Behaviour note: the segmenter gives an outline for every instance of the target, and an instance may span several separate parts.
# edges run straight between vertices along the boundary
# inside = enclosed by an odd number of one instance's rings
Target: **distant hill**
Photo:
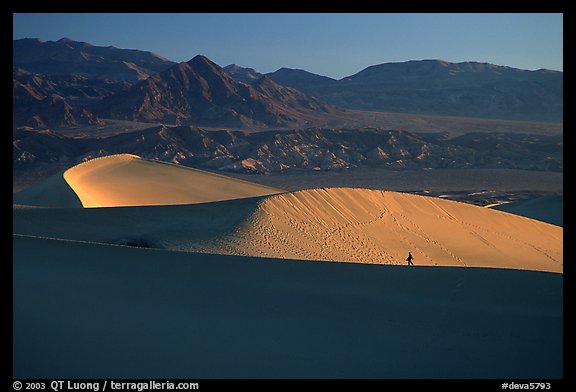
[[[267,76],[282,84],[288,85],[318,98],[342,107],[357,109],[420,114],[446,115],[539,121],[552,121],[561,122],[563,118],[563,72],[544,70],[530,71],[484,63],[472,62],[453,63],[439,60],[419,60],[396,63],[387,63],[371,66],[355,74],[340,80],[334,80],[300,70],[281,69]]]
[[[274,72],[263,74],[256,71],[252,68],[241,67],[235,64],[231,64],[223,68],[234,78],[244,83],[251,84],[263,76],[265,76],[279,84],[298,89],[302,91],[312,91],[314,87],[329,85],[337,80],[328,77],[315,74],[301,69],[281,68]]]
[[[305,91],[312,91],[317,88],[320,88],[331,85],[338,80],[336,80],[325,76],[318,75],[304,70],[285,68],[280,68],[279,70],[265,75],[280,84],[288,86]]]
[[[227,126],[290,126],[315,121],[324,116],[339,112],[336,108],[309,97],[297,90],[279,85],[266,77],[262,77],[249,85],[237,81],[219,66],[203,56],[199,55],[189,61],[178,64],[141,82],[127,90],[104,99],[91,107],[100,117],[107,118],[176,124],[189,124]]]

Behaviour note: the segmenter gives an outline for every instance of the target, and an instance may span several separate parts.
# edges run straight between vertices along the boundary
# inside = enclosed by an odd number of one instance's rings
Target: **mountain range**
[[[451,63],[439,60],[426,60],[374,65],[341,80],[337,80],[305,71],[285,68],[266,74],[232,64],[223,68],[201,55],[179,65],[151,52],[97,46],[64,38],[57,41],[44,42],[38,39],[13,40],[13,67],[14,127],[27,126],[39,129],[93,124],[102,119],[110,118],[174,124],[192,124],[205,126],[254,127],[303,127],[323,124],[331,116],[344,114],[342,108],[394,112],[562,122],[563,107],[563,73],[549,70],[529,71],[475,62]]]
[[[56,128],[98,124],[99,120],[96,115],[86,108],[87,105],[129,88],[140,80],[144,80],[156,73],[166,69],[175,63],[149,52],[116,48],[112,46],[106,47],[98,47],[85,42],[76,42],[66,37],[56,41],[43,41],[39,39],[22,39],[13,41],[13,96],[14,106],[13,110],[14,126],[27,126],[35,128]]]
[[[42,89],[35,88],[29,83],[24,84],[14,79],[13,84],[13,124],[36,128],[53,128],[99,124],[100,120],[89,111],[80,107],[73,108],[64,97],[58,94],[47,92]],[[36,82],[35,77],[31,81]]]
[[[163,71],[176,63],[150,52],[132,49],[120,49],[113,46],[104,47],[94,46],[85,42],[78,42],[65,37],[57,41],[49,41],[45,42],[39,39],[21,39],[13,41],[13,66],[22,68],[38,74],[57,76],[79,75],[92,79],[122,81],[134,82],[139,80],[143,80],[156,73]]]
[[[203,56],[199,55],[188,61],[175,65],[163,72],[156,74],[126,90],[108,97],[91,106],[92,110],[100,116],[107,118],[176,124],[195,124],[236,127],[265,126],[294,126],[300,123],[315,121],[338,111],[338,109],[306,95],[296,89],[282,86],[264,76],[249,84],[237,81],[219,66]]]
[[[66,39],[44,42],[37,39],[13,40],[14,65],[13,72],[14,126],[28,126],[36,129],[96,124],[99,118],[174,124],[192,124],[239,127],[295,126],[321,122],[331,115],[342,111],[292,88],[279,85],[267,77],[262,77],[250,84],[238,82],[219,66],[200,54],[189,61],[176,64],[150,52],[120,49],[113,47],[99,47]],[[66,109],[47,110],[54,106],[51,100],[55,100]],[[25,103],[34,101],[34,106]]]
[[[371,66],[353,75],[337,80],[308,72],[304,70],[283,68],[265,75],[278,83],[295,88],[332,104],[352,109],[421,114],[447,115],[488,118],[562,122],[563,110],[563,72],[543,70],[530,71],[485,63],[473,62],[452,63],[440,60],[422,60],[397,63],[388,63]],[[234,74],[241,79],[245,73],[236,67]]]

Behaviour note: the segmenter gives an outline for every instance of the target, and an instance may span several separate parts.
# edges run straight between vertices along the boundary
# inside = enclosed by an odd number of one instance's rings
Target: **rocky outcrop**
[[[91,107],[100,117],[118,119],[173,124],[191,124],[208,126],[253,127],[275,127],[296,126],[308,123],[314,123],[338,111],[335,107],[325,104],[294,89],[278,85],[270,79],[264,77],[249,85],[237,81],[219,66],[203,56],[199,55],[189,61],[178,64],[163,72],[155,75],[129,89],[101,101]]]
[[[487,133],[473,133],[451,138],[443,134],[421,134],[408,132],[370,129],[358,130],[309,129],[296,131],[273,131],[254,133],[238,131],[210,131],[188,126],[172,127],[158,126],[147,129],[100,139],[79,139],[65,138],[56,134],[38,132],[14,133],[14,165],[53,161],[59,161],[61,156],[71,163],[106,155],[122,153],[131,153],[149,159],[155,159],[190,166],[226,171],[252,173],[272,173],[293,170],[341,170],[364,166],[386,167],[392,170],[468,168],[503,168],[563,172],[563,137],[520,134]]]

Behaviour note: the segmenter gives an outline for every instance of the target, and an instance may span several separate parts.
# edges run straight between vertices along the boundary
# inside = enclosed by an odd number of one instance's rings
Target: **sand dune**
[[[260,213],[255,216],[252,229],[256,235],[240,236],[241,247],[259,249],[262,255],[276,257],[282,254],[297,258],[393,264],[402,263],[409,250],[419,265],[441,265],[514,268],[561,272],[563,267],[562,239],[562,228],[509,214],[488,210],[472,205],[430,197],[399,193],[360,189],[332,188],[278,195],[264,200]]]
[[[163,162],[147,160],[131,154],[119,154],[94,159],[72,167],[63,173],[64,181],[44,182],[20,194],[14,196],[15,203],[56,207],[78,207],[77,199],[81,200],[81,206],[86,208],[99,207],[188,204],[209,202],[275,194],[283,191],[282,190],[232,178],[209,172]],[[61,196],[70,194],[70,188],[76,200],[65,199]],[[55,178],[61,179],[61,174]]]
[[[35,206],[48,207],[73,208],[82,208],[82,203],[76,194],[65,181],[62,173],[58,173],[31,187],[13,194],[13,202],[18,204]]]
[[[13,281],[14,299],[13,378],[188,378],[471,378],[530,379],[563,378],[563,324],[562,275],[542,272],[475,268],[427,267],[415,268],[344,263],[323,263],[177,252],[14,236]]]
[[[290,193],[197,170],[142,159],[127,154],[88,161],[14,197],[13,213],[13,328],[13,374],[15,378],[419,378],[562,378],[562,353],[562,274],[563,266],[561,227],[495,210],[437,198],[365,189],[340,188],[312,189]],[[400,266],[410,250],[417,267]],[[350,261],[355,263],[312,262],[308,260]]]
[[[90,209],[41,209],[16,206],[14,210],[14,233],[39,236],[209,253],[299,259],[385,264],[403,264],[409,250],[413,253],[415,265],[508,268],[563,272],[563,228],[523,217],[454,201],[401,193],[362,189],[329,188],[302,191],[277,195],[192,205]]]

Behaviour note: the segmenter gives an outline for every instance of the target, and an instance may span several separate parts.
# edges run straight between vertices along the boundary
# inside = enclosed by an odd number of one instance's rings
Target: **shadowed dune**
[[[34,186],[13,194],[13,202],[19,204],[46,207],[77,208],[82,208],[82,203],[73,189],[69,186],[64,178],[63,173],[57,173]]]
[[[428,267],[414,268],[344,263],[323,263],[177,252],[14,236],[14,377],[71,378],[475,378],[540,379],[562,377],[562,275],[542,272],[475,268]]]

